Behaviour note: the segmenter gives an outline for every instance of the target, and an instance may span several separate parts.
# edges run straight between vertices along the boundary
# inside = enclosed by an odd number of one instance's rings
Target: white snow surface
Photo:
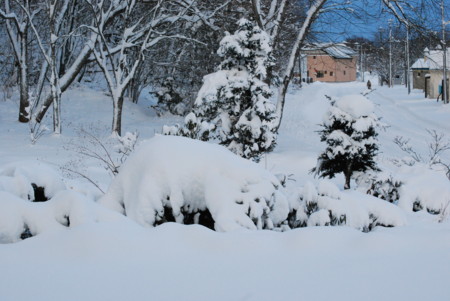
[[[366,89],[365,83],[324,84],[318,83],[291,90],[288,96],[276,150],[261,160],[260,166],[272,173],[281,173],[287,176],[287,186],[284,191],[291,205],[301,191],[313,198],[323,197],[325,203],[336,199],[349,205],[354,212],[371,208],[375,213],[382,211],[387,219],[405,223],[392,228],[376,227],[372,232],[364,233],[352,227],[305,227],[284,232],[237,230],[224,233],[215,232],[198,225],[189,226],[169,223],[153,228],[147,228],[94,202],[101,193],[95,186],[80,177],[69,178],[56,170],[72,159],[104,191],[111,183],[110,175],[97,160],[86,158],[66,148],[72,140],[78,139],[77,129],[83,127],[103,137],[109,137],[112,111],[109,98],[103,94],[101,87],[89,88],[76,86],[62,95],[62,135],[45,134],[34,146],[29,143],[28,125],[17,123],[18,97],[0,103],[0,166],[2,170],[12,162],[37,162],[53,166],[64,186],[46,203],[30,203],[24,188],[33,180],[26,172],[2,174],[0,187],[0,227],[7,230],[1,240],[16,241],[25,224],[39,235],[16,243],[0,244],[0,300],[155,300],[413,300],[448,300],[450,293],[450,220],[445,214],[431,215],[426,210],[412,212],[410,206],[418,196],[425,207],[442,207],[446,199],[443,188],[448,183],[443,172],[431,171],[425,166],[399,167],[392,161],[406,156],[392,141],[397,136],[406,137],[419,154],[427,154],[430,128],[450,134],[450,106],[425,99],[419,90],[407,95],[405,87],[380,87],[372,80],[374,91],[366,96],[375,104],[375,112],[389,127],[379,134],[380,153],[378,162],[383,170],[404,181],[402,198],[397,206],[382,202],[353,191],[343,192],[343,176],[338,176],[326,183],[314,178],[308,171],[316,165],[317,156],[325,148],[317,133],[323,116],[330,106],[324,94],[335,98],[358,94]],[[144,95],[138,105],[124,102],[123,131],[138,131],[140,139],[149,139],[166,124],[181,123],[183,118],[167,115],[159,118],[149,107],[156,100]],[[445,162],[450,162],[450,156],[447,152],[440,157]],[[324,211],[317,214],[317,220],[326,220]],[[361,215],[357,214],[351,223],[358,224]],[[52,122],[49,115],[44,122],[49,128]],[[70,227],[65,227],[66,216],[70,216]],[[42,180],[50,175],[42,171]]]

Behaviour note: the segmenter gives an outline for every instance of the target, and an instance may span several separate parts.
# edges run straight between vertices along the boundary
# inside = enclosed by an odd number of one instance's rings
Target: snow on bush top
[[[228,231],[243,227],[253,229],[272,228],[285,220],[289,211],[287,200],[278,190],[281,185],[275,176],[251,161],[240,158],[221,146],[177,136],[157,136],[141,144],[122,167],[118,175],[113,181],[106,195],[99,202],[126,215],[143,225],[153,226],[163,221],[170,208],[174,219],[181,224],[188,214],[195,214],[208,209],[214,221],[214,228],[219,231]]]
[[[348,95],[344,96],[337,100],[335,106],[343,111],[348,113],[355,119],[365,116],[368,116],[372,114],[374,110],[374,106],[372,102],[368,99],[362,95],[357,94],[355,95]]]

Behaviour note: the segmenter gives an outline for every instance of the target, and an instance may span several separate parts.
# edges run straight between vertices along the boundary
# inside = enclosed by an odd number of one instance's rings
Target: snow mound
[[[60,176],[54,169],[47,165],[39,162],[14,162],[6,165],[0,169],[0,191],[6,191],[15,195],[25,200],[37,201],[36,197],[38,188],[43,189],[41,197],[48,199],[54,196],[57,192],[67,189]]]
[[[365,232],[371,231],[376,226],[392,227],[405,225],[407,221],[405,213],[395,205],[377,198],[355,191],[340,191],[335,184],[329,181],[321,181],[316,189],[313,183],[308,182],[294,194],[294,198],[290,200],[291,212],[288,221],[290,227],[293,228],[309,226],[331,226],[346,225]]]
[[[175,221],[179,223],[200,223],[201,214],[208,213],[212,219],[213,227],[218,231],[228,231],[240,228],[257,229],[270,229],[277,226],[286,219],[289,211],[287,200],[279,190],[281,185],[276,177],[253,162],[240,158],[221,146],[177,136],[156,136],[142,144],[129,158],[122,167],[118,175],[113,181],[107,192],[98,202],[121,213],[146,226],[154,226],[167,221]]]
[[[33,203],[20,198],[8,192],[0,191],[0,243],[13,243],[47,231],[68,227],[72,227],[92,222],[104,222],[117,220],[121,217],[116,213],[106,209],[78,193],[66,190],[58,192],[54,197],[46,202]]]
[[[342,110],[342,111],[347,112],[354,118],[359,118],[364,116],[368,116],[372,114],[374,110],[374,106],[372,102],[368,99],[362,95],[357,94],[353,95],[347,95],[340,98],[336,102],[336,106]]]

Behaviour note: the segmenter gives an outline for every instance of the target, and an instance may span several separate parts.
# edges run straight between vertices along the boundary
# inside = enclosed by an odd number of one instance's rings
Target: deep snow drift
[[[329,84],[316,83],[292,92],[288,97],[277,148],[261,160],[260,170],[267,170],[272,174],[284,173],[287,186],[284,191],[291,208],[301,209],[303,204],[315,202],[320,209],[309,216],[300,215],[309,226],[327,224],[328,215],[323,210],[333,209],[336,215],[346,214],[346,226],[330,227],[307,227],[284,232],[237,230],[225,233],[215,232],[201,226],[169,223],[153,228],[145,228],[130,219],[94,203],[113,181],[101,162],[84,157],[72,146],[86,143],[78,133],[81,126],[108,143],[111,111],[109,99],[100,92],[78,87],[63,95],[63,135],[45,135],[34,145],[30,145],[27,126],[16,122],[17,103],[12,100],[0,103],[0,168],[0,188],[5,191],[0,196],[0,226],[13,225],[4,242],[17,241],[11,244],[0,244],[0,300],[9,300],[177,300],[447,300],[450,295],[450,221],[444,214],[433,215],[426,211],[444,210],[448,200],[450,186],[443,171],[430,169],[427,160],[430,137],[426,129],[450,132],[450,107],[425,99],[418,92],[408,96],[404,87],[387,88],[379,87],[367,96],[375,105],[375,112],[388,127],[378,135],[381,151],[376,161],[386,173],[403,182],[397,206],[356,191],[343,192],[343,176],[327,181],[316,179],[308,171],[316,165],[317,156],[324,148],[316,132],[330,104],[324,95],[339,97],[364,91],[365,83]],[[159,118],[148,106],[155,100],[144,99],[137,105],[125,103],[123,128],[127,131],[139,131],[141,140],[152,138],[165,125],[179,123],[182,119],[167,115]],[[404,137],[423,160],[416,163],[392,141],[398,136]],[[375,227],[369,234],[360,231],[370,217],[370,213],[378,213],[380,223],[396,223],[394,228]],[[37,182],[46,188],[50,201],[42,203],[32,203],[33,192],[30,185]],[[82,178],[58,169],[67,165],[69,160],[71,170],[76,168],[91,178],[98,188]],[[17,232],[25,223],[37,236],[18,242]],[[25,166],[50,177],[37,178]],[[43,171],[41,165],[51,165],[57,171]],[[246,172],[230,176],[232,180],[246,177]],[[440,159],[450,163],[450,154],[444,153]],[[411,211],[419,203],[423,210],[416,212]],[[8,164],[25,160],[34,164]],[[269,175],[264,180],[275,181]],[[167,150],[168,156],[175,150]]]

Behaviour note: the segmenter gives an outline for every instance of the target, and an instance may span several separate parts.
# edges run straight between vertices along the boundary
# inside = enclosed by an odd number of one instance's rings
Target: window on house
[[[418,72],[417,75],[417,77],[421,77],[421,72]]]
[[[316,59],[316,56],[313,56],[313,59]]]
[[[346,71],[344,69],[343,74],[346,75]]]
[[[333,71],[330,71],[330,76],[333,76]]]
[[[327,71],[324,71],[324,74],[327,74]]]
[[[324,76],[324,72],[322,71],[317,71],[316,77],[319,78],[323,78]]]

